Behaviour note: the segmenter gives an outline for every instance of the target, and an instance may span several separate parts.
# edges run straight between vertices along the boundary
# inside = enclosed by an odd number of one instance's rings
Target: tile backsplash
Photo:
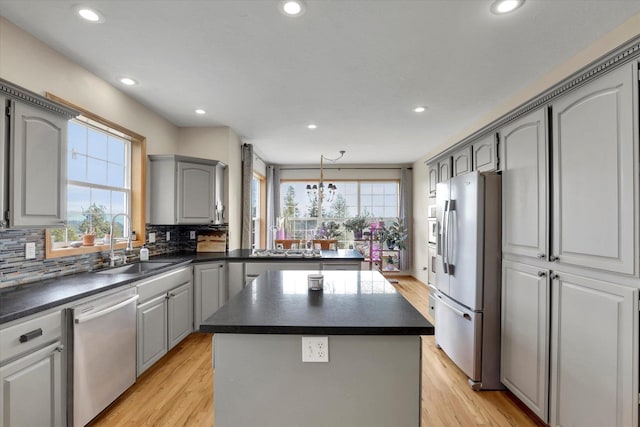
[[[108,266],[108,247],[102,252],[50,259],[45,259],[45,229],[11,229],[0,231],[0,288],[24,284],[71,274],[90,271]],[[219,230],[219,226],[198,225],[194,226],[163,226],[147,224],[145,232],[148,240],[149,233],[153,231],[156,235],[156,242],[146,244],[151,256],[181,252],[195,252],[197,240],[190,238],[190,231],[198,232],[214,228]],[[26,242],[34,242],[36,246],[36,259],[25,260],[25,246]],[[139,251],[137,250],[127,256],[129,260],[137,260]],[[166,232],[170,232],[170,241],[166,240]]]

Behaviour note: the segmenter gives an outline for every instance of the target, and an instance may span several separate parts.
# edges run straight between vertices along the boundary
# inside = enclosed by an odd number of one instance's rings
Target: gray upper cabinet
[[[553,252],[551,261],[627,274],[637,274],[638,255],[637,184],[638,145],[637,122],[637,87],[634,92],[634,76],[637,80],[636,64],[627,64],[561,97],[553,103],[553,173],[554,179]]]
[[[436,163],[432,163],[427,165],[428,169],[428,180],[429,196],[433,198],[436,194],[436,189],[438,181],[438,167]]]
[[[9,219],[11,227],[62,226],[66,218],[66,168],[67,118],[55,113],[18,101],[10,101],[10,175]]]
[[[68,120],[78,115],[77,111],[68,108],[4,80],[0,79],[0,103],[2,110],[0,117],[0,228],[62,227],[66,218],[66,188],[67,124]]]
[[[547,259],[548,235],[547,231],[548,201],[547,138],[546,109],[543,108],[524,116],[501,129],[500,134],[501,157],[503,178],[502,183],[502,204],[503,252],[543,259]]]
[[[492,133],[472,144],[473,169],[481,172],[498,170],[499,166],[498,147],[496,135]]]
[[[216,179],[223,179],[225,165],[217,161],[172,155],[149,155],[150,169],[150,224],[203,224],[217,222],[216,212],[224,210],[224,194],[217,194],[222,192],[224,187],[223,183],[216,183]],[[218,167],[222,172],[218,172]]]
[[[472,147],[469,145],[459,150],[452,154],[452,170],[453,176],[457,176],[468,173],[472,171]]]
[[[444,182],[449,180],[452,176],[452,157],[447,157],[439,161],[437,165],[438,169],[438,182]]]

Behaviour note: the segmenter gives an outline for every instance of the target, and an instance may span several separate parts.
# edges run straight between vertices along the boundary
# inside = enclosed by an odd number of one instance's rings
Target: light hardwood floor
[[[211,366],[211,336],[207,334],[193,333],[160,361],[141,376],[131,388],[90,424],[91,427],[137,426],[213,426],[213,374]],[[435,348],[433,336],[423,337],[422,374],[422,426],[544,426],[540,421],[527,415],[507,392],[497,391],[474,392],[467,385],[465,376],[446,356],[443,352]],[[410,277],[398,277],[399,282],[395,287],[428,319],[428,291],[425,285]]]

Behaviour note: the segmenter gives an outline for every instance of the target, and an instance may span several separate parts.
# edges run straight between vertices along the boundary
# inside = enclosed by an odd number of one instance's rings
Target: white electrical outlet
[[[27,242],[25,245],[25,259],[35,259],[36,257],[36,253],[35,242]]]
[[[150,232],[148,236],[148,242],[151,243],[155,243],[156,239],[156,234],[152,232]]]
[[[329,354],[328,337],[302,337],[302,362],[329,362]]]
[[[166,233],[166,241],[170,241],[171,233],[172,232],[168,231]]]
[[[190,231],[190,239],[193,240],[196,238],[196,232],[194,231]]]

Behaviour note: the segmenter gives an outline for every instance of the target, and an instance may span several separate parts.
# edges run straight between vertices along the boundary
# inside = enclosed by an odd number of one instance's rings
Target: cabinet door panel
[[[453,172],[453,176],[456,176],[468,173],[472,171],[472,147],[468,146],[454,153],[452,157]]]
[[[638,231],[634,225],[634,216],[637,212],[634,197],[634,182],[637,178],[634,144],[638,144],[634,129],[634,102],[632,64],[612,72],[561,98],[553,104],[554,170],[554,183],[553,254],[563,263],[601,269],[614,272],[631,274],[635,272],[637,253],[634,257]]]
[[[63,423],[62,401],[61,354],[57,349],[61,344],[58,342],[34,352],[0,368],[0,425],[7,427],[42,426],[61,427]]]
[[[205,223],[213,221],[214,217],[215,170],[215,166],[191,163],[180,161],[178,164],[178,219],[179,223]]]
[[[138,306],[137,311],[137,339],[138,343],[137,356],[137,374],[138,376],[164,355],[167,351],[167,300],[164,294],[152,300]]]
[[[550,298],[548,278],[548,271],[513,262],[503,261],[501,323],[501,382],[508,388],[539,417],[546,422],[548,417],[549,329]],[[544,277],[538,274],[544,272]]]
[[[492,134],[478,141],[473,143],[472,149],[473,169],[481,172],[486,171],[493,171],[498,169],[498,161],[497,144],[495,135]]]
[[[534,257],[547,257],[547,204],[548,190],[546,109],[541,109],[519,119],[501,130],[502,190],[503,209],[502,213],[503,229],[503,252]]]
[[[196,309],[195,318],[195,328],[198,329],[201,323],[215,312],[222,305],[221,294],[225,293],[219,289],[222,285],[224,288],[224,274],[221,282],[221,273],[224,269],[222,264],[215,263],[211,265],[197,265],[194,267],[195,283],[195,305]]]
[[[448,158],[438,161],[438,182],[445,182],[449,180],[452,176],[452,161],[451,157],[446,157]]]
[[[561,273],[553,282],[553,293],[552,344],[553,352],[551,384],[551,425],[599,426],[625,426],[638,425],[638,405],[637,390],[634,386],[634,372],[637,377],[637,363],[634,359],[634,342],[638,332],[638,290],[609,283]]]
[[[437,164],[432,164],[428,166],[429,196],[435,196],[436,194],[436,187],[438,182],[438,169]]]
[[[12,227],[45,226],[60,226],[66,218],[66,163],[67,119],[19,102],[14,102],[12,132],[13,144],[12,148],[11,185],[12,191],[10,207]]]
[[[169,338],[168,336],[169,349],[172,348],[193,331],[193,287],[191,281],[168,292],[168,328]]]

